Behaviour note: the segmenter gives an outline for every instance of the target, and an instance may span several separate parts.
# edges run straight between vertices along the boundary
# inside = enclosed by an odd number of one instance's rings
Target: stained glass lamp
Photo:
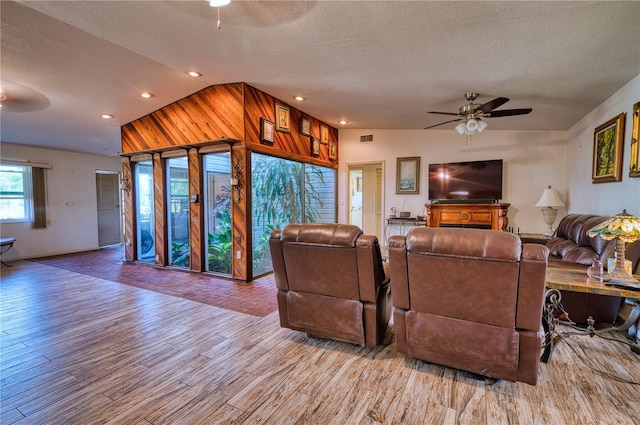
[[[622,213],[616,215],[599,224],[588,231],[588,236],[593,238],[599,235],[606,240],[616,239],[616,265],[614,271],[607,276],[610,278],[610,283],[623,283],[627,286],[631,286],[640,288],[640,282],[634,278],[624,267],[625,259],[625,242],[632,242],[640,240],[640,220],[632,215],[628,214],[625,209]]]

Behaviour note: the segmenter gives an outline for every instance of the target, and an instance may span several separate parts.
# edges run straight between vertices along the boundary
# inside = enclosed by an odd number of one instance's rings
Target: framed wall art
[[[420,157],[403,157],[397,159],[396,194],[419,194],[420,174]]]
[[[276,131],[290,133],[290,110],[288,106],[283,105],[276,102],[275,106],[276,128],[275,126]]]
[[[274,123],[271,121],[261,117],[260,124],[260,141],[262,144],[273,145],[274,143]]]
[[[625,121],[626,113],[622,113],[617,116],[609,120],[595,129],[594,134],[593,162],[592,175],[592,183],[617,182],[621,181],[622,167],[622,159]]]
[[[314,137],[310,137],[310,150],[311,156],[318,157],[320,154],[320,142],[319,138]]]
[[[306,117],[301,117],[300,122],[300,133],[303,135],[307,136],[311,136],[311,122],[310,120],[305,118]]]
[[[640,102],[634,104],[633,109],[632,129],[631,138],[630,160],[629,169],[629,177],[640,177]]]
[[[329,131],[328,127],[324,125],[320,125],[320,143],[325,145],[329,143]]]
[[[335,142],[330,142],[329,145],[329,159],[331,160],[335,160],[337,157],[337,146]]]

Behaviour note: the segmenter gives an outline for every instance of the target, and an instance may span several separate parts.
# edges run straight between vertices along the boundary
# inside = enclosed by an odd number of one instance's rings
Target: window
[[[18,165],[6,164],[0,164],[0,220],[3,222],[31,222],[33,218],[32,210],[33,211],[31,175],[31,167]]]

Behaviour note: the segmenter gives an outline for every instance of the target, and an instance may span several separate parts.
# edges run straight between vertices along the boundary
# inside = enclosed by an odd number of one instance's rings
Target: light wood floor
[[[386,345],[372,349],[317,339],[279,327],[277,312],[261,318],[148,291],[24,260],[1,270],[1,424],[20,424],[331,424],[631,424],[640,420],[640,387],[617,379],[640,381],[640,359],[622,344],[585,337],[574,337],[558,346],[551,364],[542,364],[538,386],[487,380],[456,370],[408,359],[396,352],[390,327]],[[611,376],[593,371],[599,368]]]

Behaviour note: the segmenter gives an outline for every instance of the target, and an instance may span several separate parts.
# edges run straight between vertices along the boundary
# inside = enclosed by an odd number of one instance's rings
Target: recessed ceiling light
[[[202,74],[196,71],[188,71],[188,75],[192,76],[193,77],[198,77],[202,76]]]
[[[294,99],[298,101],[304,101],[305,99],[304,97],[300,96],[294,96]]]
[[[344,120],[340,120],[339,123],[339,124],[344,125],[348,124],[348,121]]]
[[[113,119],[114,117],[114,116],[110,114],[106,114],[106,113],[104,114],[100,114],[101,118],[106,119]]]
[[[149,99],[148,98],[154,97],[152,96],[154,95],[148,92],[142,92],[140,95],[141,97]]]

